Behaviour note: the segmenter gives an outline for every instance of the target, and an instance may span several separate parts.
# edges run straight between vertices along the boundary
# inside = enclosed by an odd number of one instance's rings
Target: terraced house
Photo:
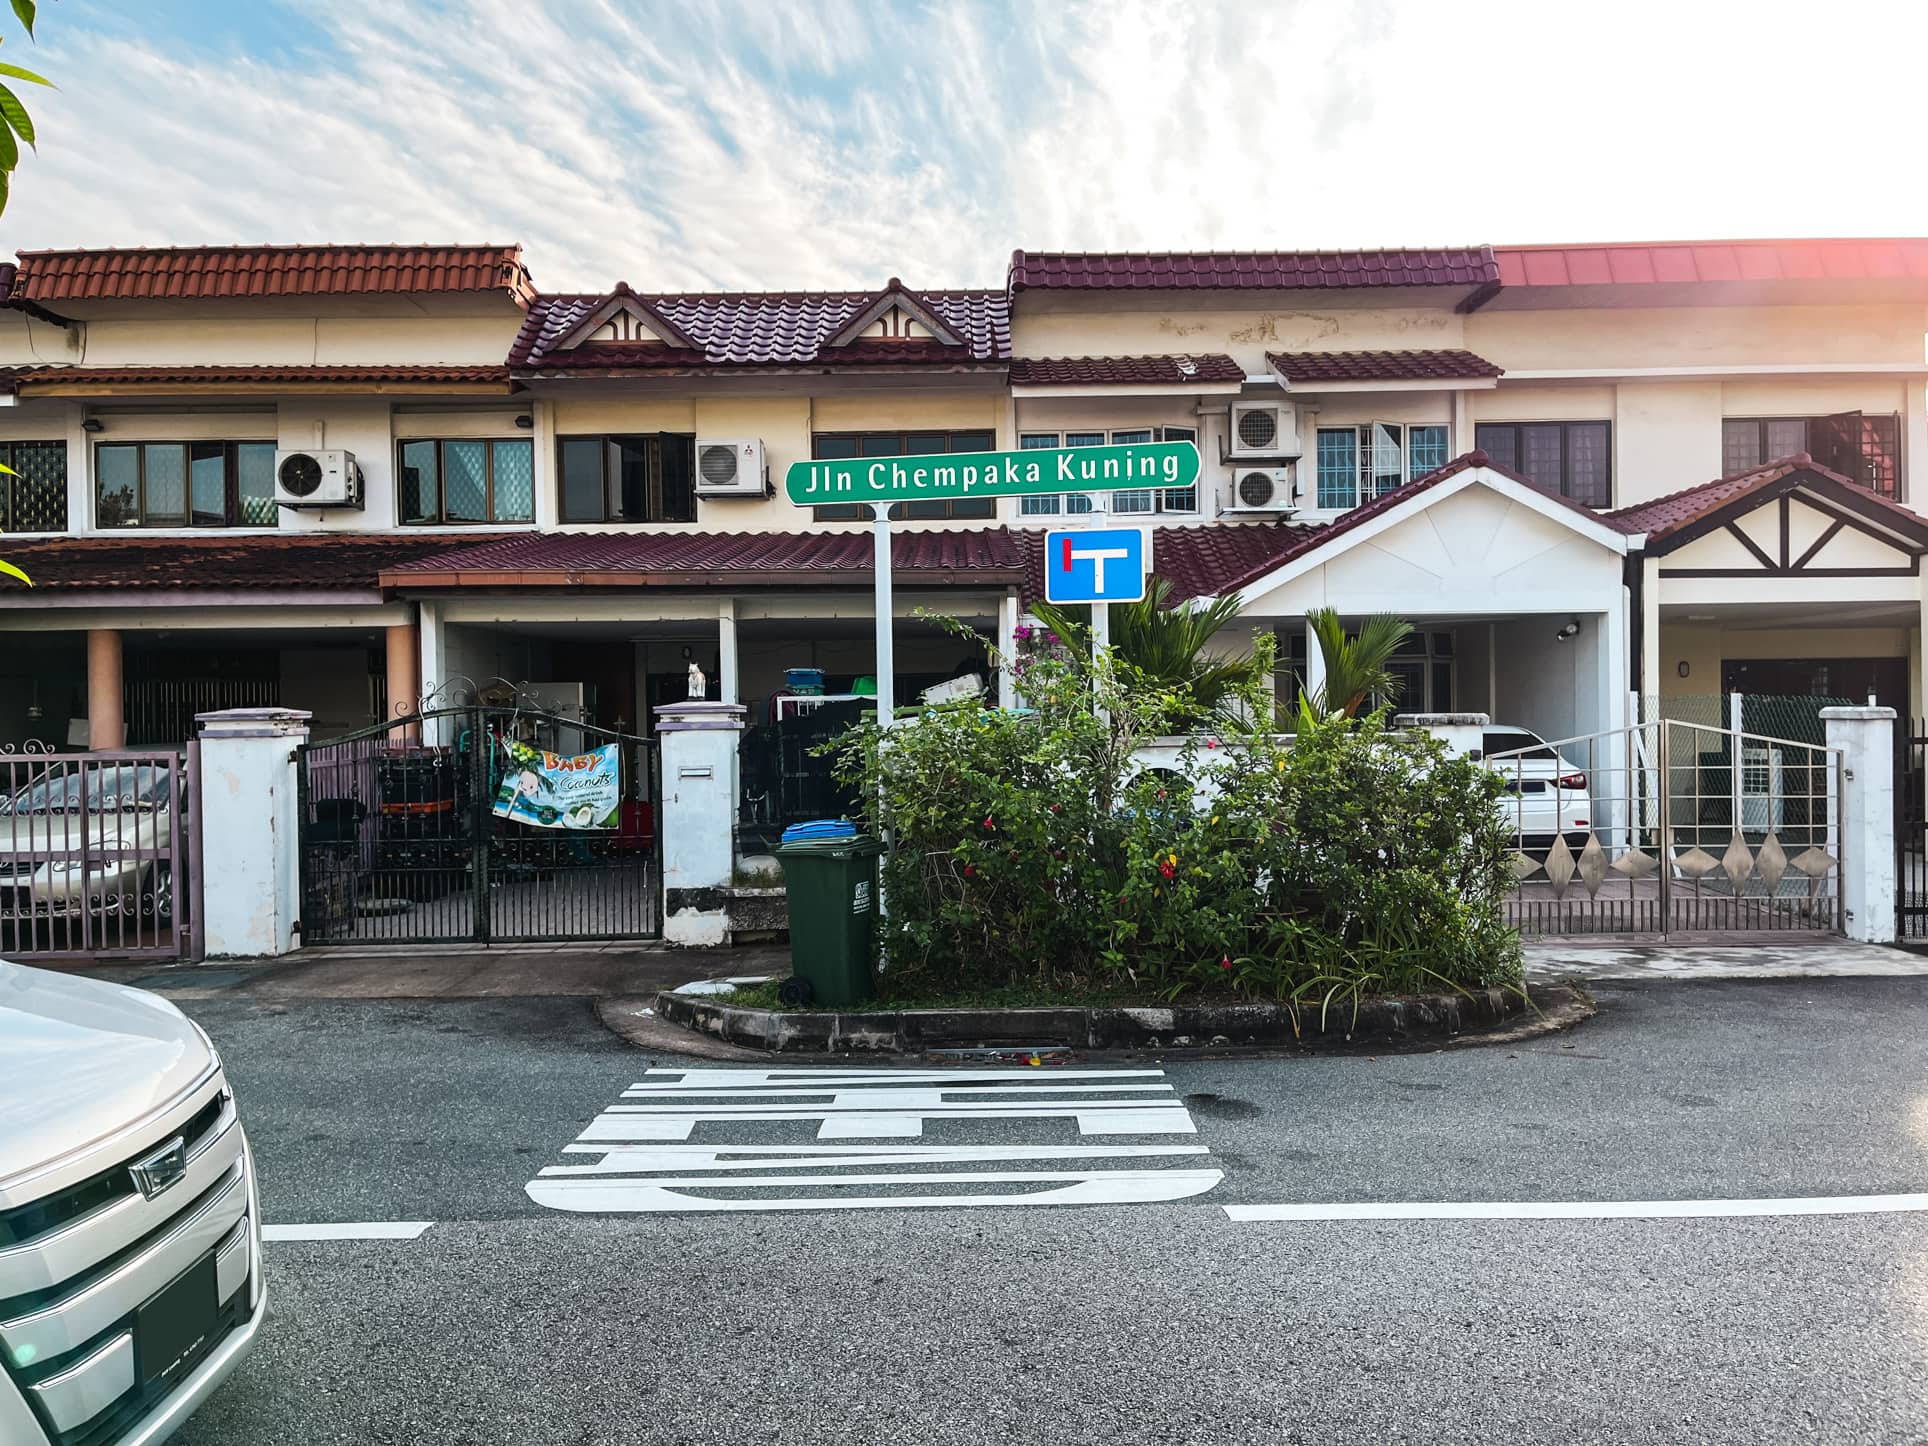
[[[706,691],[771,728],[873,687],[870,539],[862,507],[792,507],[769,484],[796,460],[1194,440],[1205,462],[1196,487],[902,504],[895,529],[898,698],[984,666],[981,656],[918,612],[944,612],[1007,641],[1040,586],[1043,528],[1124,519],[1154,527],[1154,565],[1182,597],[1238,596],[1243,630],[1279,632],[1282,691],[1319,672],[1303,623],[1310,608],[1401,613],[1418,628],[1401,666],[1410,708],[1480,710],[1554,738],[1614,729],[1673,700],[1739,691],[1880,699],[1905,714],[1928,713],[1922,654],[1928,239],[1156,255],[1015,252],[1001,284],[967,290],[886,280],[873,291],[674,294],[617,282],[600,294],[543,294],[514,246],[306,246],[26,252],[0,272],[0,512],[8,555],[37,581],[0,594],[0,740],[107,748],[180,744],[201,712],[257,705],[307,710],[315,738],[345,734],[421,704],[521,695],[615,733],[647,736],[700,670]],[[740,825],[767,832],[811,802],[786,796],[779,749],[767,777],[746,764]]]

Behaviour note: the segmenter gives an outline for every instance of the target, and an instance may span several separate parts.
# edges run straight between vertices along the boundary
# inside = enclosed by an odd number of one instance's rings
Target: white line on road
[[[413,1240],[418,1238],[434,1224],[427,1221],[399,1221],[395,1222],[360,1222],[263,1225],[263,1238],[266,1242],[361,1240]]]
[[[1468,1219],[1472,1220],[1668,1218],[1701,1218],[1871,1214],[1928,1211],[1928,1193],[1849,1196],[1644,1201],[1490,1202],[1364,1202],[1240,1205],[1222,1207],[1234,1222]]]

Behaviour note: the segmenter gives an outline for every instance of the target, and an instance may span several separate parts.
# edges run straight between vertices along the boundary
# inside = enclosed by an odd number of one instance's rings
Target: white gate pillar
[[[664,939],[669,943],[703,946],[724,945],[729,929],[729,889],[734,874],[734,831],[738,751],[746,710],[740,704],[695,699],[659,707],[654,714],[661,748],[661,815],[657,824],[662,842]]]
[[[301,907],[296,749],[308,739],[310,712],[281,708],[249,708],[196,714],[200,730],[200,857],[192,862],[201,878],[202,930],[207,958],[274,956],[291,950]]]
[[[1886,706],[1829,707],[1820,710],[1829,747],[1842,749],[1842,777],[1838,806],[1839,888],[1844,930],[1849,938],[1872,943],[1892,943],[1896,937],[1897,884],[1894,827],[1894,727],[1896,711]]]

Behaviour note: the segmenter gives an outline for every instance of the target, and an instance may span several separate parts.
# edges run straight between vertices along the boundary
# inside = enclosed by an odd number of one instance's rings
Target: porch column
[[[742,705],[710,700],[693,700],[658,707],[654,712],[660,745],[661,791],[659,830],[663,878],[663,938],[668,943],[715,947],[727,942],[730,925],[728,889],[734,874],[734,815],[737,786],[738,749],[746,711]]]
[[[421,636],[418,623],[412,622],[388,626],[386,630],[386,683],[387,717],[375,721],[381,722],[414,713],[421,692],[420,657]],[[411,725],[405,732],[411,741],[419,737],[419,725]]]
[[[1305,624],[1306,640],[1306,666],[1304,682],[1304,690],[1308,698],[1323,691],[1326,681],[1325,662],[1317,636],[1309,621]]]
[[[738,704],[740,687],[735,608],[734,599],[725,599],[718,604],[718,666],[717,701],[726,704]]]
[[[1660,558],[1644,556],[1641,561],[1641,671],[1637,686],[1643,700],[1640,715],[1628,720],[1633,724],[1643,723],[1648,717],[1660,717],[1658,700],[1662,686],[1662,659],[1660,605]]]
[[[1013,670],[1017,647],[1016,632],[1020,610],[1019,598],[1015,589],[1007,589],[1006,594],[999,599],[996,646],[1002,665],[998,670],[996,682],[999,708],[1007,710],[1015,708],[1017,703],[1015,674]]]
[[[89,631],[87,638],[87,660],[89,749],[110,750],[123,747],[125,740],[122,693],[123,665],[122,637],[118,630],[97,628]]]
[[[1820,711],[1829,747],[1842,749],[1842,775],[1837,813],[1837,868],[1843,932],[1851,939],[1873,943],[1893,943],[1896,937],[1897,884],[1894,833],[1894,710],[1883,706],[1827,707]]]

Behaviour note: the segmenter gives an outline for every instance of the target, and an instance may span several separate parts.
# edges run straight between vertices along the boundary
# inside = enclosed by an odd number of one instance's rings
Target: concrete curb
[[[1493,987],[1464,996],[1452,993],[1362,1001],[1357,1011],[1333,1007],[1322,1026],[1318,1010],[1259,1003],[1161,1008],[1077,1008],[838,1011],[779,1011],[731,1005],[722,996],[694,997],[665,992],[655,998],[655,1018],[715,1041],[768,1054],[915,1054],[938,1048],[1022,1046],[1122,1051],[1288,1048],[1309,1052],[1341,1052],[1502,1041],[1570,1027],[1594,1013],[1592,1001],[1577,990],[1551,988],[1532,1006],[1510,991]]]

